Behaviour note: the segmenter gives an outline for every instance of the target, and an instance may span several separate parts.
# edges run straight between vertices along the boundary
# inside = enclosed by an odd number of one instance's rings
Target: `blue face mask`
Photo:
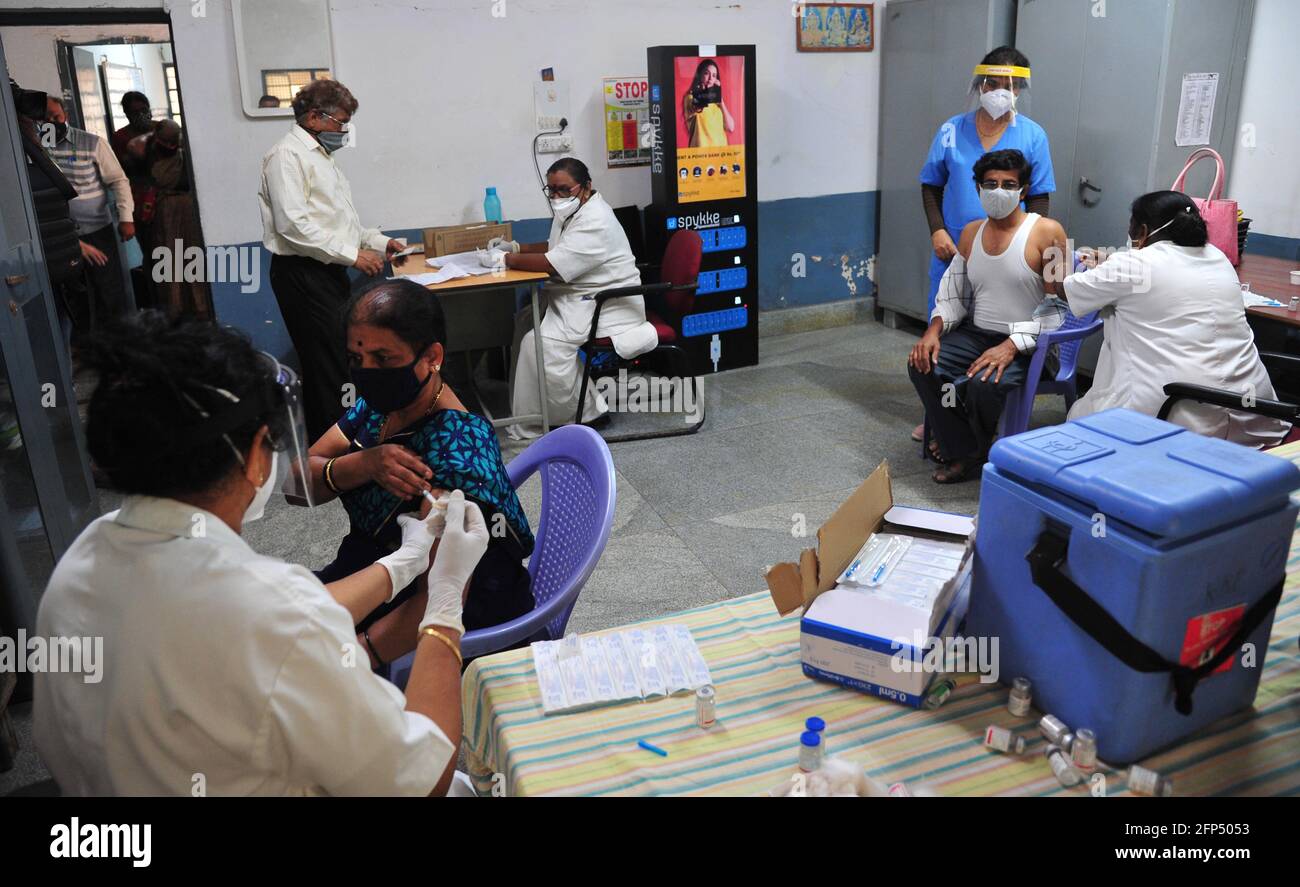
[[[312,133],[325,150],[331,154],[338,150],[346,145],[349,135],[347,132],[325,131],[321,131]]]

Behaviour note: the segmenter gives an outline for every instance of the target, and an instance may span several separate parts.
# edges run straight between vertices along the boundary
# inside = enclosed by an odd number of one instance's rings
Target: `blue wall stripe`
[[[841,271],[846,264],[856,276],[876,250],[876,191],[761,202],[759,206],[759,310],[773,310],[826,303],[873,295],[874,287],[865,274],[854,277],[856,296],[852,295]],[[259,347],[293,363],[292,347],[268,281],[270,254],[262,250],[260,265],[261,278],[254,292],[243,293],[239,283],[212,283],[213,299],[218,319],[247,332]],[[544,218],[513,221],[515,239],[525,242],[545,240],[549,232],[550,220]],[[415,242],[421,237],[420,229],[388,230],[389,234]],[[803,254],[805,276],[794,277],[792,255]],[[261,249],[259,241],[236,245]]]

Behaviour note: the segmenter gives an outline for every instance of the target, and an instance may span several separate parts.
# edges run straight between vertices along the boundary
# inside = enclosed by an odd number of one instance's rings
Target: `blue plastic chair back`
[[[1066,341],[1060,342],[1058,346],[1059,369],[1055,381],[1062,382],[1073,380],[1077,367],[1078,357],[1084,338],[1071,338]],[[1075,316],[1072,312],[1068,312],[1062,324],[1052,335],[1055,340],[1061,334],[1071,330],[1088,328],[1101,324],[1097,318],[1097,312],[1090,312],[1081,318]],[[1093,330],[1089,328],[1089,336]]]
[[[608,447],[599,434],[587,426],[571,425],[555,429],[529,446],[507,465],[507,474],[516,490],[535,473],[540,475],[542,499],[541,514],[535,529],[536,544],[528,566],[536,605],[529,613],[503,624],[468,632],[462,637],[461,654],[467,659],[506,649],[544,631],[552,640],[562,637],[578,595],[600,559],[611,531],[617,495],[613,463]],[[390,664],[389,678],[394,683],[404,688],[413,660],[413,652]]]
[[[579,592],[600,558],[611,531],[616,500],[616,485],[612,460],[607,446],[599,434],[587,426],[571,425],[554,430],[528,447],[507,466],[508,476],[517,490],[533,473],[540,473],[542,489],[542,512],[535,532],[536,546],[528,564],[538,613],[548,602],[559,599],[568,603],[544,623],[551,638],[561,638]],[[497,629],[496,628],[467,633],[466,644]]]

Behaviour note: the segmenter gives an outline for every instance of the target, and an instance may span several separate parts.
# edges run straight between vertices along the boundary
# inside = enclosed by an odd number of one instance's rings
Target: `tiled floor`
[[[574,632],[601,629],[764,589],[764,567],[796,556],[812,543],[815,530],[882,460],[889,460],[896,502],[973,514],[978,502],[978,482],[941,486],[930,480],[931,466],[919,459],[919,446],[908,437],[922,414],[905,372],[905,360],[916,334],[867,324],[761,339],[759,365],[705,379],[706,425],[695,435],[611,445],[619,489],[614,529],[604,555],[577,602],[569,626]],[[245,528],[253,548],[318,568],[328,563],[347,526],[342,508],[337,503],[307,511],[275,499],[262,520]],[[25,758],[21,772],[0,775],[0,794],[39,775],[39,764]],[[1056,423],[1064,419],[1061,400],[1042,398],[1034,424]],[[535,478],[520,491],[527,512],[537,516],[541,488]],[[508,441],[503,447],[508,461],[522,446]],[[25,735],[27,714],[19,710],[18,730]],[[794,536],[797,521],[807,527],[808,537]],[[630,419],[617,416],[611,434]]]

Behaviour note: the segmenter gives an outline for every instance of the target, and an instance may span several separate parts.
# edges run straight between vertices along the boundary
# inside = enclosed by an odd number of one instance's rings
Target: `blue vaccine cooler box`
[[[1117,409],[997,441],[982,477],[967,637],[997,637],[1001,681],[1023,676],[1032,680],[1035,709],[1058,716],[1074,731],[1087,726],[1096,732],[1099,756],[1108,763],[1128,764],[1178,741],[1215,720],[1252,704],[1261,674],[1297,514],[1288,494],[1300,485],[1300,470],[1287,461],[1127,410]]]

